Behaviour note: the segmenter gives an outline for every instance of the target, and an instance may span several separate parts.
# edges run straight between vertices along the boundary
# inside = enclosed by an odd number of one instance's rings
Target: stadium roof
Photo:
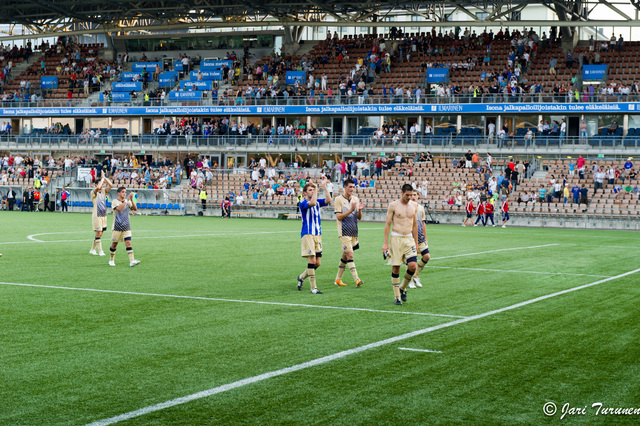
[[[128,31],[158,27],[192,28],[217,26],[276,25],[329,25],[333,26],[364,25],[386,26],[391,25],[402,26],[402,22],[382,22],[389,13],[421,16],[418,22],[410,20],[411,26],[433,26],[451,25],[447,15],[454,8],[462,12],[472,19],[463,25],[493,26],[497,23],[508,24],[513,12],[517,12],[533,3],[526,0],[459,0],[445,1],[423,0],[367,0],[352,3],[341,0],[113,0],[78,1],[74,0],[3,0],[0,10],[0,24],[24,25],[34,33],[43,33],[59,31]],[[553,10],[560,19],[554,23],[559,26],[570,26],[575,23],[597,26],[607,25],[602,21],[591,21],[588,13],[600,4],[619,14],[620,21],[607,21],[620,26],[637,26],[638,22],[621,12],[616,5],[636,5],[638,0],[627,0],[623,3],[606,0],[541,0],[535,2]],[[486,12],[486,17],[480,20],[476,15],[477,10]],[[520,25],[539,25],[527,20],[516,23]],[[545,26],[551,22],[540,22]]]

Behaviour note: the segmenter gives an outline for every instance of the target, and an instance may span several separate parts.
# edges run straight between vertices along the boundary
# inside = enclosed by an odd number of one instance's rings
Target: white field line
[[[397,348],[400,350],[411,351],[419,352],[432,353],[443,353],[442,351],[430,350],[424,349],[410,348],[401,347]]]
[[[486,254],[507,251],[522,250],[529,249],[540,248],[556,246],[560,244],[546,244],[544,245],[530,246],[524,247],[520,247],[508,248],[492,250],[481,252],[461,254],[431,258],[431,260],[439,260],[444,259],[461,257],[468,256],[472,256],[482,254]]]
[[[555,236],[559,238],[568,237],[590,238],[607,239],[621,239],[640,240],[640,235],[637,237],[627,237],[620,235],[592,235],[570,234],[559,233]],[[535,232],[519,232],[503,231],[496,229],[496,233],[490,235],[517,235],[525,237],[530,236],[549,236],[545,233]],[[452,227],[446,231],[448,232],[463,233],[467,233],[470,231],[459,229],[460,225],[444,225]],[[622,233],[623,230],[614,230],[592,229],[588,229],[585,231],[598,231],[616,233]],[[518,229],[513,226],[507,229],[513,230]],[[520,228],[519,229],[530,229],[532,228]],[[630,233],[635,231],[626,231]],[[571,229],[575,231],[579,229]]]
[[[28,235],[26,238],[29,240],[36,242],[48,242],[35,238],[35,237],[43,235],[51,235],[74,234],[85,234],[90,233],[92,232],[82,231],[75,231],[59,232],[55,232],[39,233]],[[152,230],[136,230],[136,233],[152,232],[156,232],[158,231]],[[81,241],[85,241],[87,240],[83,240]]]
[[[135,236],[134,239],[155,239],[178,238],[212,237],[220,236],[253,235],[273,234],[300,233],[300,229],[293,231],[265,231],[247,232],[221,231],[214,233],[187,234],[177,235],[153,236]],[[42,233],[32,234],[27,236],[28,241],[6,242],[0,242],[0,245],[34,243],[59,243],[92,241],[93,237],[84,239],[68,240],[40,240],[34,237],[42,235],[73,234],[74,233],[86,233],[90,235],[91,231],[74,231],[72,232],[64,232]],[[383,230],[383,228],[360,228],[359,231],[368,230]],[[134,230],[133,233],[142,232],[155,232],[153,231],[140,231]],[[331,229],[335,231],[332,227]]]
[[[92,292],[130,295],[156,297],[184,299],[199,300],[253,304],[299,307],[308,308],[313,308],[368,312],[428,316],[451,318],[466,318],[466,316],[431,313],[383,310],[379,310],[363,308],[327,306],[323,305],[301,304],[278,302],[258,301],[235,299],[214,298],[206,297],[182,295],[161,294],[137,292],[120,291],[103,289],[80,288],[60,286],[19,283],[0,282],[0,285],[28,287],[43,288],[63,290],[70,290]]]
[[[577,247],[584,248],[582,247],[595,248],[613,248],[626,249],[630,249],[634,250],[636,249],[640,249],[640,247],[634,246],[621,246],[599,245],[595,245],[573,244],[563,243],[559,245],[561,245]],[[638,240],[640,241],[640,237]]]
[[[580,276],[603,278],[607,278],[612,276],[609,275],[598,275],[588,274],[572,273],[550,272],[534,271],[512,270],[494,269],[478,268],[456,267],[436,266],[428,264],[426,268],[452,269],[457,270],[483,271],[490,272],[503,272],[510,273],[529,274],[552,275]]]
[[[34,237],[37,237],[35,236],[48,235],[53,235],[70,234],[74,234],[83,233],[85,232],[77,231],[73,231],[69,232],[60,232],[42,233],[32,234],[27,236],[27,239],[36,242],[45,242]]]
[[[366,351],[372,349],[387,345],[435,331],[505,312],[558,296],[587,288],[637,273],[640,269],[636,269],[619,275],[535,298],[502,308],[467,317],[408,333],[347,350],[281,369],[265,373],[220,386],[139,409],[91,423],[87,426],[105,426],[145,415],[154,412],[200,399],[279,376],[302,370]]]

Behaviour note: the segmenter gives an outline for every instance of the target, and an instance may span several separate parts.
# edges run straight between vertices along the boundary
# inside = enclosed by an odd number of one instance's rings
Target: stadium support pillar
[[[461,132],[462,124],[462,117],[461,115],[457,115],[456,125],[457,129],[457,133],[459,133]]]
[[[284,39],[283,48],[286,53],[295,54],[299,50],[300,46],[300,42],[302,38],[304,27],[300,26],[296,26],[292,27],[290,26],[284,26]]]
[[[629,115],[627,114],[626,113],[623,117],[623,135],[627,135],[629,127]]]
[[[496,133],[497,135],[497,131],[502,128],[502,116],[500,115],[498,115],[496,122]]]
[[[105,42],[106,48],[102,54],[102,57],[106,60],[115,60],[116,56],[116,53],[112,37],[112,35],[108,33],[105,33]]]

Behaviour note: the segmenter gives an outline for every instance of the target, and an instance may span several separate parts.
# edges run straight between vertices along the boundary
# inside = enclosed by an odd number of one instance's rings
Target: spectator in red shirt
[[[72,101],[73,93],[73,92],[69,89],[67,93],[67,106],[70,106]]]
[[[509,211],[508,198],[506,198],[502,203],[501,209],[502,211],[502,228],[506,228],[506,223],[509,219]]]
[[[484,223],[485,221],[485,226],[487,225],[489,220],[491,220],[493,228],[494,227],[496,226],[494,222],[494,206],[491,202],[487,201],[484,207],[485,218]]]
[[[379,157],[378,157],[375,162],[376,171],[376,175],[379,179],[380,178],[382,171],[383,163],[381,158]]]
[[[223,220],[224,218],[228,219],[230,218],[231,210],[231,203],[228,196],[227,196],[223,202],[221,204],[222,216]]]
[[[481,201],[476,210],[477,218],[475,224],[474,222],[474,227],[477,227],[478,222],[481,222],[483,226],[487,226],[486,225],[484,217],[484,205]]]
[[[469,199],[466,206],[466,217],[462,225],[463,227],[467,225],[467,221],[470,221],[469,225],[473,224],[472,216],[474,208],[473,203],[471,199]]]

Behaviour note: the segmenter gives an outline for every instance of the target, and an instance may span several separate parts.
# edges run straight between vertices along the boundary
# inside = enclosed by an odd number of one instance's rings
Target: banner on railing
[[[382,104],[342,105],[257,105],[225,106],[211,105],[209,99],[207,104],[192,106],[106,107],[48,107],[44,108],[12,107],[0,108],[0,117],[95,116],[132,116],[177,115],[253,115],[257,116],[288,115],[364,115],[375,116],[392,114],[421,115],[444,114],[448,115],[467,114],[484,114],[491,115],[503,113],[516,114],[580,114],[605,115],[629,113],[636,114],[640,111],[640,102],[622,102],[600,103],[593,102],[573,103],[470,103],[438,104]],[[201,100],[202,91],[170,91],[169,100]]]
[[[41,77],[41,89],[57,89],[58,87],[58,77],[56,76],[50,76],[48,77]]]
[[[232,67],[232,61],[230,60],[205,60],[200,62],[200,69],[203,70],[208,70],[206,71],[221,69],[225,67],[230,68]]]
[[[142,73],[140,72],[126,72],[122,73],[122,81],[125,82],[129,82],[134,81],[134,80],[138,75],[138,80],[142,82]],[[152,81],[153,76],[152,73],[147,73],[147,81]]]
[[[583,65],[583,74],[582,76],[583,80],[599,80],[603,79],[606,73],[607,69],[607,65]]]
[[[112,84],[112,92],[125,92],[138,91],[142,91],[142,82],[115,82],[113,83]]]
[[[202,91],[169,91],[169,100],[172,101],[188,100],[189,101],[197,101],[202,99]]]
[[[182,62],[178,61],[176,61],[174,65],[175,72],[176,71],[184,71],[184,68]]]
[[[135,72],[142,72],[143,68],[147,70],[147,72],[151,73],[155,72],[156,66],[159,66],[162,71],[163,67],[163,66],[162,62],[136,62],[132,64],[132,71]]]
[[[448,81],[449,77],[449,68],[429,68],[427,71],[427,83],[440,83]]]
[[[180,89],[185,90],[192,91],[194,87],[198,90],[212,90],[212,80],[203,80],[201,81],[180,81]]]
[[[128,92],[111,92],[111,102],[130,102],[131,100],[131,94]],[[104,93],[100,93],[100,94],[99,98],[101,103],[102,102],[109,101],[109,96],[105,96]]]
[[[174,85],[178,79],[178,75],[177,71],[164,71],[158,78],[158,86],[163,87],[169,87]]]
[[[219,70],[210,70],[200,71],[201,77],[202,75],[202,80],[223,80],[223,71],[218,69]],[[198,81],[198,71],[190,71],[190,80],[194,81]]]
[[[178,79],[178,72],[174,71],[166,71],[168,72],[164,72],[159,75],[159,86],[162,87],[173,86]]]
[[[90,182],[91,178],[91,167],[78,167],[77,170],[77,181]]]
[[[287,71],[286,74],[286,84],[295,84],[297,80],[301,85],[305,84],[306,80],[306,72],[304,71]]]

